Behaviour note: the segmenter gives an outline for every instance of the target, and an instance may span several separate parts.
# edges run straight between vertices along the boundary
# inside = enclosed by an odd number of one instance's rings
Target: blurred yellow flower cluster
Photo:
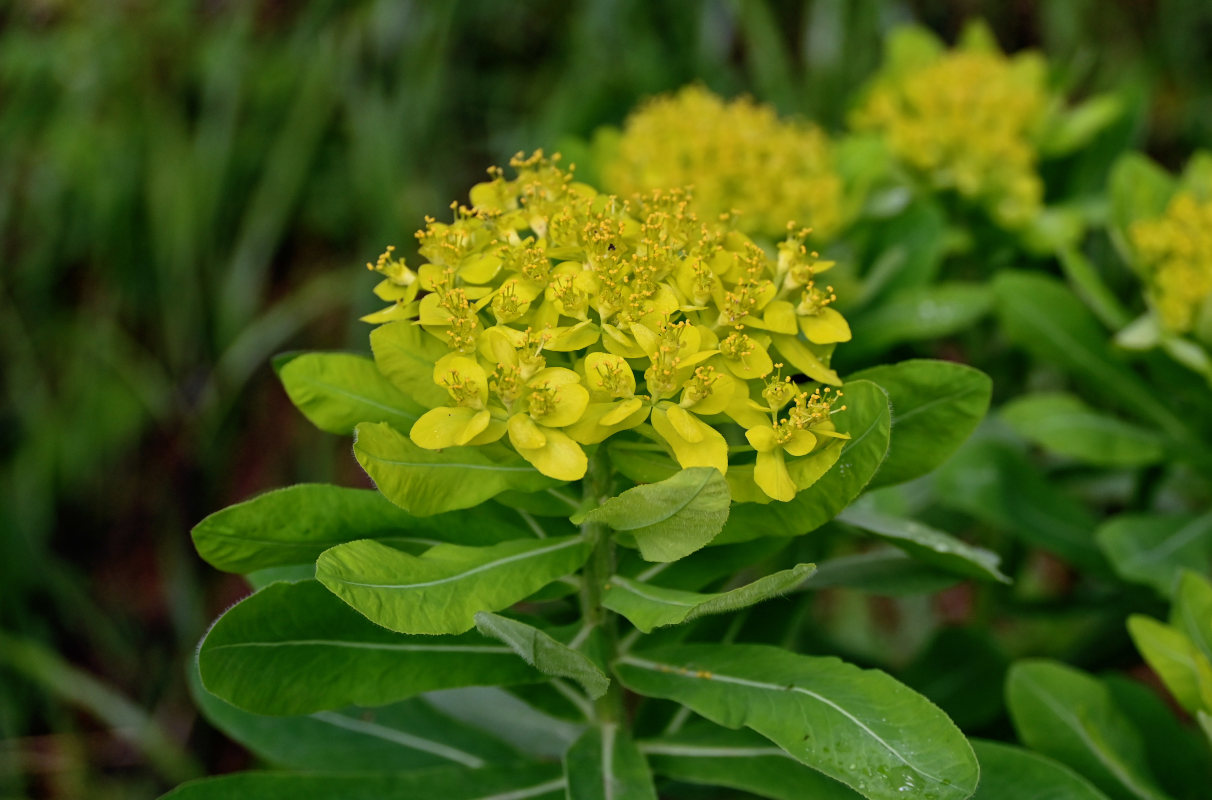
[[[789,219],[810,226],[815,240],[826,241],[841,227],[842,183],[833,166],[830,142],[824,132],[812,123],[780,120],[773,108],[742,97],[727,103],[703,87],[692,84],[675,93],[651,99],[628,117],[621,135],[612,143],[600,169],[606,190],[627,197],[657,189],[693,187],[692,209],[705,221],[740,210],[735,226],[749,235],[781,236]]]
[[[1201,202],[1192,192],[1184,191],[1175,195],[1161,218],[1135,222],[1130,231],[1131,240],[1148,274],[1149,297],[1163,326],[1170,331],[1184,333],[1192,330],[1201,307],[1212,294],[1212,201]]]
[[[514,179],[494,168],[491,180],[472,187],[470,207],[454,206],[453,222],[430,221],[418,235],[423,262],[415,272],[388,252],[370,267],[385,275],[375,293],[394,304],[366,319],[373,322],[403,321],[442,341],[448,352],[435,362],[431,379],[447,393],[448,403],[425,412],[409,432],[413,442],[428,449],[506,442],[545,475],[564,480],[581,479],[588,465],[584,447],[631,430],[667,449],[682,467],[709,466],[728,472],[730,447],[719,429],[722,423],[737,423],[755,452],[754,481],[768,497],[789,501],[800,488],[787,464],[840,437],[830,420],[841,392],[797,384],[783,363],[821,383],[839,383],[826,361],[834,345],[852,336],[847,322],[833,307],[833,289],[818,284],[817,276],[831,266],[804,245],[805,230],[791,230],[772,254],[726,224],[705,224],[695,215],[693,197],[685,190],[660,190],[626,201],[578,182],[552,157],[514,158]]]
[[[896,156],[937,188],[951,190],[985,207],[996,222],[1012,230],[1030,222],[1042,209],[1043,185],[1036,168],[1038,152],[1034,139],[1047,113],[1049,98],[1045,85],[1045,65],[1037,54],[1023,54],[1011,59],[992,48],[943,51],[913,69],[891,69],[873,86],[864,104],[853,113],[852,124],[856,130],[877,132],[883,136]]]

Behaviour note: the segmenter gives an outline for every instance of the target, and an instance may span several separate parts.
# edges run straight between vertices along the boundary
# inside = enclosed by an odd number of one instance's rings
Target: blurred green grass
[[[1212,9],[1197,0],[944,1],[583,0],[579,2],[263,2],[15,0],[0,8],[0,590],[0,629],[36,656],[0,658],[0,797],[120,797],[153,794],[192,770],[238,767],[240,754],[196,722],[184,687],[182,661],[214,613],[241,590],[200,566],[189,546],[187,529],[207,512],[262,489],[296,480],[360,480],[344,446],[309,430],[289,409],[267,368],[270,354],[295,347],[364,347],[355,314],[369,308],[371,279],[356,267],[394,241],[406,254],[425,213],[440,216],[491,163],[620,121],[638,99],[697,80],[726,95],[749,92],[787,112],[839,127],[855,90],[876,67],[884,31],[917,18],[951,38],[972,15],[989,18],[1005,47],[1042,46],[1049,54],[1060,83],[1077,96],[1110,87],[1132,87],[1149,101],[1135,133],[1140,143],[1171,167],[1212,138],[1212,50]],[[163,731],[169,755],[140,744],[115,747],[110,733],[139,709]],[[100,693],[72,693],[71,664],[101,679]]]

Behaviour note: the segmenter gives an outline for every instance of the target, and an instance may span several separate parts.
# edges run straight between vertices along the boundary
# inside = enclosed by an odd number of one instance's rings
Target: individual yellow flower
[[[898,158],[939,189],[953,190],[966,199],[985,207],[996,221],[1011,230],[1028,224],[1042,209],[1043,185],[1037,171],[1038,149],[1035,141],[1049,108],[1043,61],[1038,54],[1028,53],[1008,58],[991,45],[938,52],[912,66],[889,66],[869,90],[865,100],[852,116],[851,123],[856,130],[880,133]]]
[[[600,170],[607,190],[626,196],[643,194],[655,189],[693,187],[692,208],[701,219],[710,220],[736,212],[738,228],[747,233],[777,236],[791,218],[812,226],[818,239],[827,240],[841,227],[842,183],[834,168],[830,142],[823,131],[811,123],[779,119],[774,109],[743,97],[727,103],[703,87],[694,84],[674,93],[653,98],[629,116],[620,135],[603,134],[598,142],[605,158]]]
[[[827,390],[810,395],[806,392],[797,392],[790,383],[773,382],[763,394],[767,402],[771,417],[770,425],[750,427],[746,432],[746,438],[757,452],[753,481],[772,499],[787,501],[793,499],[798,488],[787,467],[786,456],[798,457],[807,455],[815,449],[819,437],[848,437],[835,431],[829,419],[834,403],[843,395],[840,391],[830,397]],[[794,400],[795,404],[786,418],[779,419],[778,413],[789,400]]]
[[[1149,299],[1165,328],[1175,333],[1186,333],[1192,330],[1198,315],[1212,293],[1212,201],[1200,201],[1192,191],[1180,191],[1171,200],[1164,214],[1158,219],[1138,221],[1130,230],[1131,240],[1147,273]]]

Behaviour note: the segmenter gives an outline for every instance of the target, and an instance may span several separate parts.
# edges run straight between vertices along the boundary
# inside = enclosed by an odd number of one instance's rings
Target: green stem
[[[615,551],[609,528],[604,523],[586,522],[581,525],[582,535],[593,544],[593,550],[585,567],[581,591],[581,608],[584,621],[587,626],[598,629],[602,656],[608,668],[618,653],[617,619],[614,614],[601,605],[602,592],[614,571]],[[610,497],[612,472],[605,448],[599,448],[590,461],[584,481],[585,503],[587,507],[597,507]],[[609,691],[595,702],[595,711],[599,724],[618,723],[623,720],[622,694],[616,679],[611,681]]]

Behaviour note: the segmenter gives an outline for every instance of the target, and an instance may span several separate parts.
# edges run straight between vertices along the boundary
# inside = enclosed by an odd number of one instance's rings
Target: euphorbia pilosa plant
[[[965,798],[975,791],[979,770],[973,748],[942,710],[884,673],[768,645],[735,644],[716,618],[782,595],[813,588],[813,563],[757,572],[781,543],[816,529],[850,506],[867,486],[908,480],[933,468],[971,431],[989,402],[988,378],[964,366],[924,361],[875,368],[844,383],[829,366],[832,349],[852,336],[820,275],[830,267],[803,243],[808,232],[791,225],[785,241],[765,249],[737,230],[729,217],[698,219],[684,191],[658,191],[627,200],[599,193],[538,153],[476,186],[448,224],[431,220],[418,236],[423,263],[414,271],[387,252],[372,268],[385,276],[375,292],[391,305],[369,317],[373,358],[322,352],[282,358],[276,366],[291,399],[319,428],[355,436],[354,453],[378,491],[302,484],[214,513],[193,531],[198,551],[217,568],[251,574],[259,590],[220,617],[198,649],[199,699],[216,723],[275,763],[324,773],[247,773],[185,785],[173,797],[244,796],[510,798],[656,798],[656,786],[679,781],[736,787],[767,797]],[[846,517],[939,569],[997,579],[996,557],[935,532],[855,507]]]

